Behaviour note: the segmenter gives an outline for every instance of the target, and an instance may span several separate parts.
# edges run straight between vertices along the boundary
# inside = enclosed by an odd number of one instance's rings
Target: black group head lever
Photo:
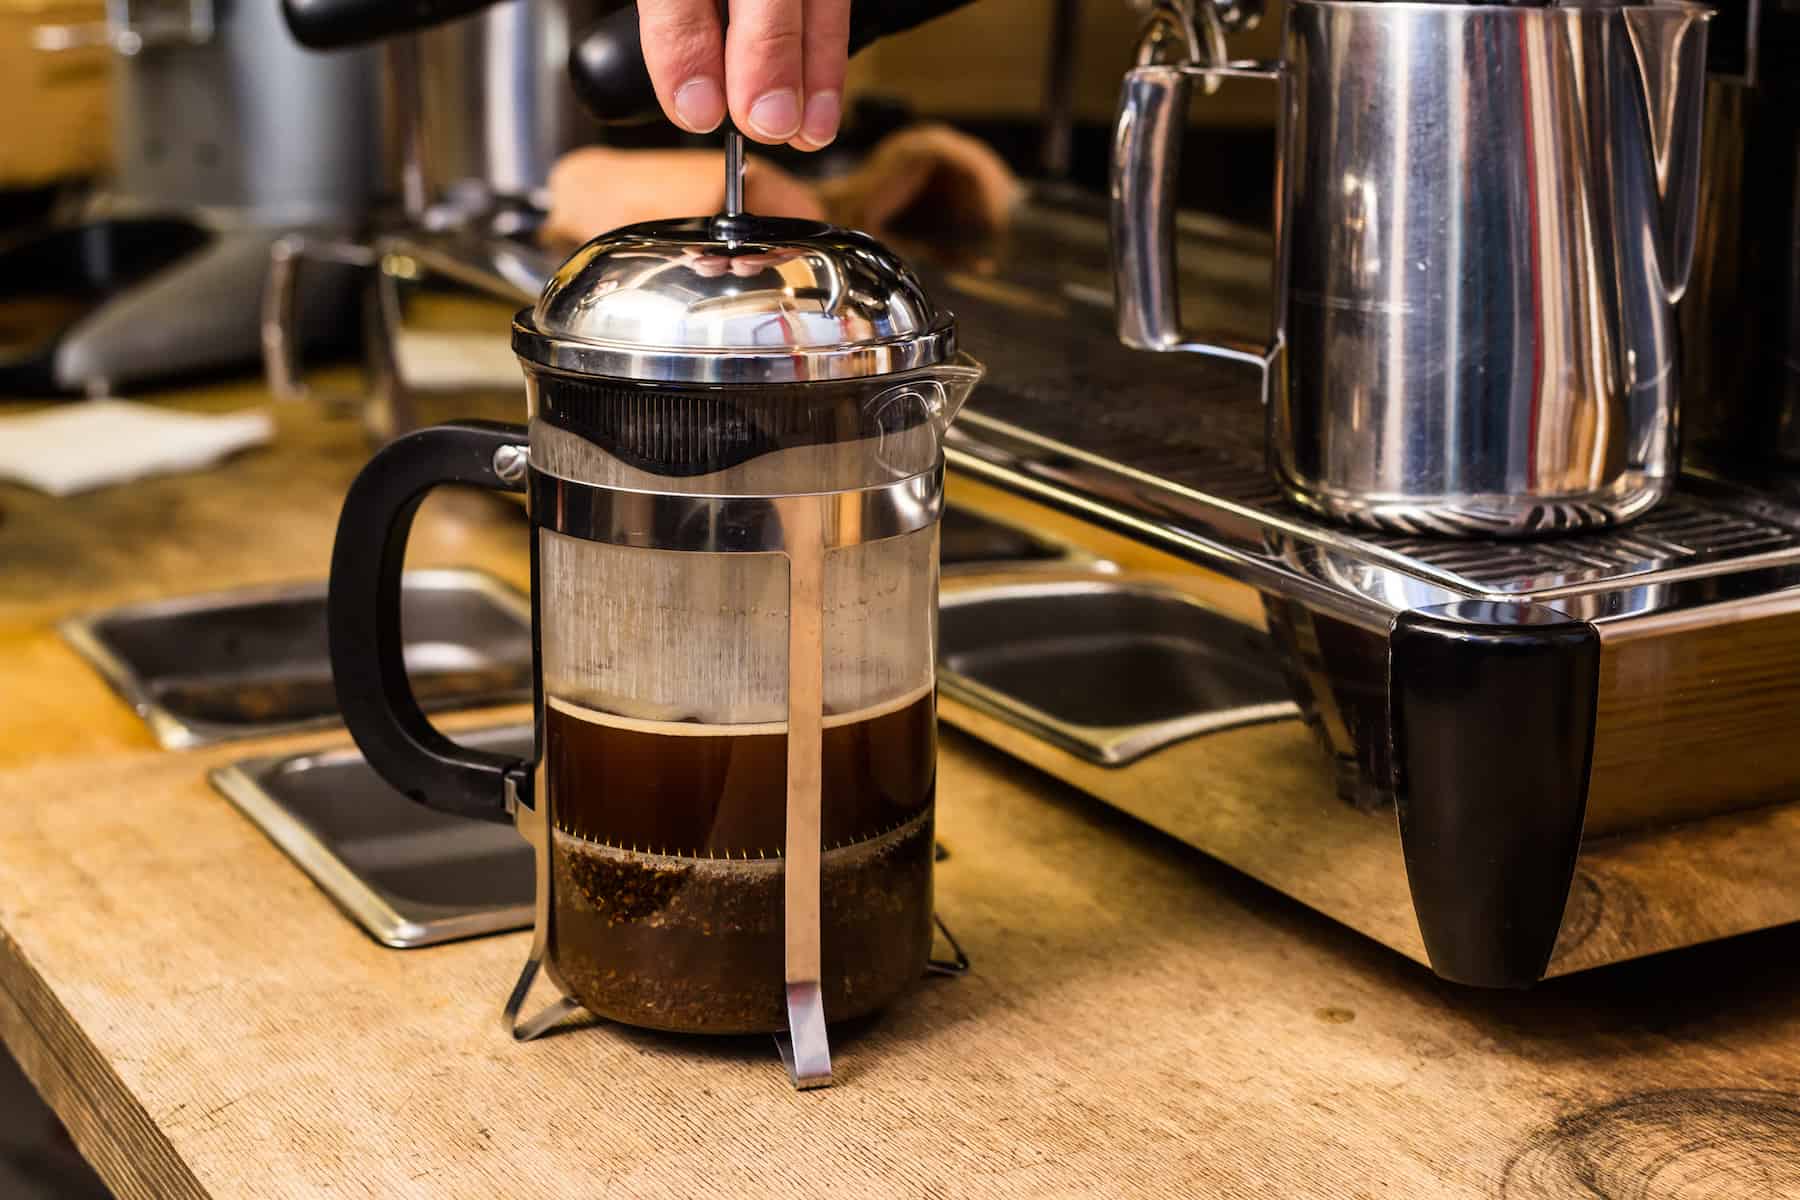
[[[366,44],[396,35],[416,32],[471,14],[489,6],[496,0],[282,0],[283,14],[291,33],[301,45],[313,50],[330,50]]]
[[[570,51],[569,70],[576,95],[595,117],[608,124],[643,123],[661,114],[642,51],[637,6],[631,5],[608,14],[575,41]],[[905,31],[966,5],[971,0],[852,0],[848,51],[852,56],[880,38]],[[348,3],[352,0],[283,0],[287,3]]]

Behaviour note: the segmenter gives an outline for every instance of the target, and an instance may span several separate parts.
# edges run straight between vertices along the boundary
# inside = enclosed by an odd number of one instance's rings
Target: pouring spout
[[[940,396],[933,413],[933,427],[940,441],[986,372],[984,366],[971,355],[963,351],[950,361],[927,370],[924,375],[937,385]]]
[[[945,438],[953,421],[985,373],[981,363],[964,352],[947,361],[885,378],[881,389],[870,394],[864,402],[864,423],[876,436],[875,455],[893,477],[912,475],[941,463]]]
[[[1658,202],[1658,257],[1663,286],[1670,304],[1679,300],[1687,284],[1695,249],[1701,161],[1708,23],[1713,11],[1698,5],[1674,1],[1626,7],[1622,12],[1630,58],[1624,73],[1631,84],[1624,117],[1641,121]]]

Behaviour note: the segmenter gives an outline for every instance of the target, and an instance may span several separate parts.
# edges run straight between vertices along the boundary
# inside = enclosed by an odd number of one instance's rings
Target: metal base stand
[[[514,1040],[522,1042],[533,1040],[572,1014],[581,1010],[582,1004],[566,995],[561,995],[537,1013],[520,1022],[519,1015],[538,975],[542,961],[540,949],[535,945],[506,1003],[503,1013],[503,1022]]]
[[[557,999],[535,1014],[521,1021],[519,1015],[543,965],[547,946],[550,912],[550,850],[551,832],[541,796],[519,796],[508,780],[508,807],[514,817],[517,830],[533,848],[535,872],[533,942],[527,959],[503,1009],[502,1024],[515,1041],[522,1042],[537,1038],[582,1007],[578,1001],[560,992]]]
[[[820,985],[815,982],[788,984],[786,991],[789,1033],[774,1035],[777,1049],[796,1090],[807,1090],[831,1085],[832,1077],[829,1042],[825,1023]]]
[[[927,964],[927,973],[936,975],[954,977],[966,974],[970,967],[971,961],[940,916],[934,912],[933,917],[936,928],[950,948],[953,956],[949,959],[931,958]]]
[[[814,982],[787,986],[788,1032],[773,1035],[777,1050],[796,1090],[808,1090],[832,1085],[831,1059],[820,986]],[[577,1000],[562,994],[532,1016],[521,1021],[519,1016],[540,972],[543,959],[542,937],[534,934],[534,946],[503,1009],[503,1024],[516,1042],[532,1041],[583,1008]],[[950,959],[931,958],[927,963],[927,974],[953,977],[968,973],[971,961],[940,916],[934,914],[934,924],[952,951]]]
[[[831,1063],[820,990],[818,984],[790,984],[787,989],[788,1033],[774,1035],[777,1050],[796,1090],[807,1090],[831,1085]],[[965,974],[970,966],[970,960],[941,918],[934,913],[934,924],[952,951],[950,959],[931,958],[927,963],[927,974],[955,977]]]

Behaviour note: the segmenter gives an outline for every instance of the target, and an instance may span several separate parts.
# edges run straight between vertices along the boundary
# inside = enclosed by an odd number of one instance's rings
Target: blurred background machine
[[[71,177],[90,176],[97,188],[71,197],[32,226],[15,230],[0,247],[0,387],[14,393],[103,392],[199,373],[241,368],[254,360],[260,338],[256,317],[272,243],[290,229],[350,229],[365,219],[376,185],[377,131],[368,118],[375,101],[374,58],[365,52],[310,57],[294,45],[273,5],[222,0],[126,0],[105,9],[63,3],[7,15],[11,55],[33,95],[12,111],[43,115],[44,125],[10,146],[7,184],[39,189]],[[325,275],[306,291],[300,307],[309,333],[331,333],[346,281]],[[110,93],[111,122],[105,139],[93,126],[94,107]]]
[[[568,83],[566,66],[573,37],[603,9],[598,0],[508,0],[504,3],[429,6],[403,14],[383,3],[291,3],[276,6],[304,53],[332,55],[371,45],[380,56],[387,173],[394,186],[390,204],[354,238],[291,236],[275,246],[262,323],[265,371],[276,398],[292,399],[306,393],[299,289],[315,270],[347,265],[360,268],[364,380],[353,402],[376,443],[433,419],[419,408],[441,400],[442,412],[511,417],[519,413],[522,385],[504,337],[512,313],[536,294],[558,260],[539,246],[549,172],[561,156],[596,138],[598,126],[580,110]]]
[[[1699,236],[1694,273],[1683,315],[1684,374],[1689,462],[1714,470],[1762,469],[1761,485],[1795,493],[1785,476],[1800,464],[1800,74],[1800,24],[1792,5],[1728,0],[1718,6],[1710,40],[1712,70],[1708,86]]]

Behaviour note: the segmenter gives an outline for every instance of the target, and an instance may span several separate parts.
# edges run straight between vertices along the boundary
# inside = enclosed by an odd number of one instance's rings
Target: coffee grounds
[[[658,1030],[724,1034],[765,1033],[786,1029],[783,860],[678,857],[623,849],[553,830],[551,955],[559,981],[589,1010],[607,1019]],[[866,1015],[895,999],[923,974],[932,941],[933,814],[930,809],[887,833],[823,852],[821,866],[822,985],[826,1018],[834,1022]]]

